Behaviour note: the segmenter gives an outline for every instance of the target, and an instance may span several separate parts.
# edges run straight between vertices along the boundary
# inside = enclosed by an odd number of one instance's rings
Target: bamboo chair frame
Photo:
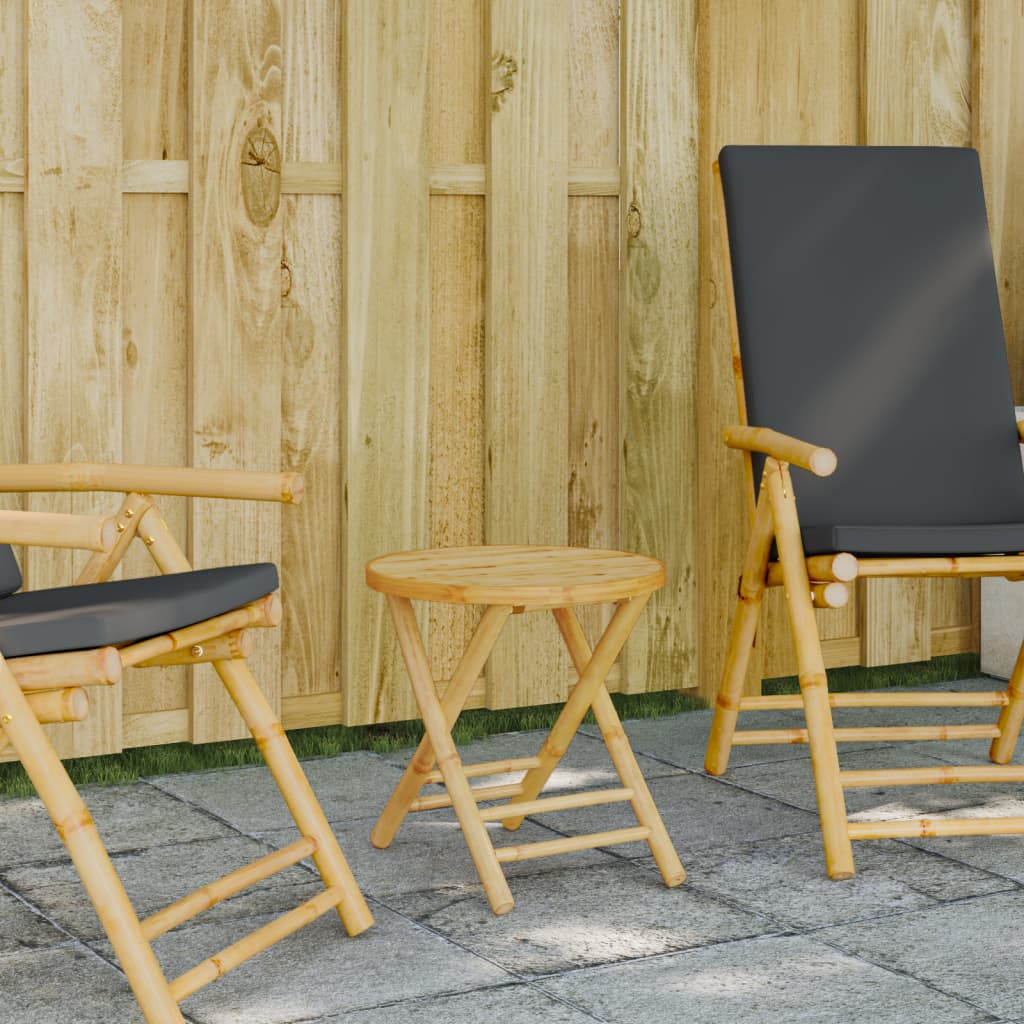
[[[656,584],[638,583],[631,595],[615,601],[615,610],[593,652],[571,605],[601,601],[599,596],[579,601],[573,593],[573,579],[565,578],[563,586],[525,596],[525,588],[479,587],[479,592],[457,596],[431,582],[420,585],[410,576],[402,580],[404,593],[396,593],[373,569],[387,557],[368,564],[367,582],[385,592],[408,674],[425,728],[425,734],[370,834],[373,846],[387,849],[408,813],[452,806],[493,912],[499,916],[513,910],[514,901],[501,864],[639,840],[647,842],[666,887],[679,886],[687,877],[625,734],[605,683],[608,674],[654,590],[664,584],[663,566]],[[556,721],[535,756],[463,765],[451,732],[509,616],[550,609],[579,676]],[[482,617],[441,698],[432,677],[427,653],[408,592],[427,599],[486,604]],[[527,815],[629,801],[638,825],[608,831],[495,848],[484,823],[499,820],[508,832],[518,829]],[[617,788],[541,797],[541,792],[564,755],[588,711],[592,709],[621,785]],[[519,771],[525,773],[517,783],[471,786],[469,779]],[[421,798],[419,792],[428,783],[443,783],[446,792]],[[445,556],[452,548],[418,554]],[[478,804],[499,800],[505,802],[482,808]]]
[[[717,161],[714,172],[739,422],[724,431],[725,444],[742,452],[751,531],[738,589],[737,603],[705,758],[705,770],[714,776],[725,773],[733,745],[805,743],[809,745],[828,875],[837,880],[853,877],[852,839],[1024,833],[1024,817],[925,819],[849,822],[846,811],[844,789],[868,786],[1024,781],[1024,766],[1008,766],[1024,719],[1024,645],[1005,691],[979,693],[866,693],[830,694],[813,607],[833,607],[855,578],[1000,576],[1024,580],[1024,556],[857,558],[848,553],[805,557],[789,469],[790,464],[820,476],[830,476],[837,464],[835,452],[748,423],[724,196]],[[783,585],[798,665],[800,696],[741,696],[766,589]],[[991,766],[952,766],[935,769],[887,769],[844,772],[839,766],[837,742],[919,741],[991,738]],[[902,726],[862,728],[834,728],[832,707],[1000,707],[998,722],[992,725]],[[736,730],[738,712],[792,709],[804,710],[806,729]],[[751,452],[766,455],[760,490],[755,498]],[[778,561],[769,561],[773,540]],[[1019,437],[1024,444],[1024,425],[1018,424]]]
[[[281,603],[277,593],[184,629],[123,646],[0,660],[0,745],[11,744],[48,811],[104,927],[146,1020],[154,1024],[185,1021],[177,1003],[213,980],[335,907],[349,936],[361,933],[374,920],[274,711],[257,684],[245,660],[252,648],[250,629],[275,627],[281,621]],[[87,687],[117,685],[125,667],[211,662],[251,732],[303,838],[209,884],[141,921],[136,915],[88,811],[42,727],[42,723],[83,720],[88,712]],[[154,493],[297,503],[303,495],[302,478],[296,474],[251,473],[204,470],[76,464],[0,467],[0,491],[126,490],[116,516],[77,516],[18,511],[0,514],[0,542],[87,548],[94,552],[75,583],[107,581],[133,541],[143,542],[161,573],[174,573],[193,569],[150,496]],[[168,982],[153,952],[151,940],[231,896],[311,855],[324,882],[324,891]]]

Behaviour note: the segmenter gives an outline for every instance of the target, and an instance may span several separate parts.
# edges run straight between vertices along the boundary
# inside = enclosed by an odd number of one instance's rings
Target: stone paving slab
[[[171,844],[232,835],[231,830],[208,814],[190,807],[144,783],[128,786],[99,786],[83,787],[81,793],[104,842],[112,853],[156,845]],[[67,860],[67,853],[41,801],[35,797],[2,801],[3,826],[0,844],[0,869],[32,863]]]
[[[1014,835],[991,836],[961,836],[903,840],[907,844],[926,851],[933,855],[972,866],[1024,885],[1024,836]]]
[[[7,1024],[134,1024],[146,1024],[124,977],[120,972],[80,946],[66,946],[0,958],[0,1018]]]
[[[689,774],[652,780],[649,787],[662,818],[685,867],[688,859],[700,850],[729,848],[749,841],[819,831],[817,814],[789,806],[709,777]],[[542,819],[547,826],[570,835],[601,831],[636,825],[636,820],[628,802],[544,814]],[[608,848],[624,857],[644,856],[648,851],[646,842],[633,842]]]
[[[293,1024],[388,1003],[495,986],[514,980],[506,971],[375,903],[371,907],[377,923],[355,939],[347,937],[335,912],[329,913],[185,1000],[181,1008],[199,1024]],[[186,926],[157,940],[154,947],[165,971],[172,977],[239,938],[240,932],[262,926],[270,918],[262,917],[246,921]],[[105,943],[96,948],[110,951]]]
[[[820,835],[804,834],[746,844],[720,851],[706,850],[695,856],[687,866],[692,887],[763,914],[785,926],[806,929],[873,918],[930,907],[943,902],[1017,888],[1009,880],[887,839],[855,844],[856,875],[851,879],[836,882],[827,877]],[[652,857],[642,862],[656,872]]]
[[[659,878],[623,860],[616,864],[588,869],[555,871],[520,879],[512,889],[516,904],[512,913],[495,918],[484,901],[435,891],[402,895],[387,901],[389,906],[481,956],[521,976],[544,975],[597,964],[642,957],[761,934],[776,928],[762,916],[734,909],[689,887],[665,888]]]
[[[1020,970],[1024,892],[1019,890],[1011,893],[997,894],[879,920],[824,929],[814,934],[820,939],[867,960],[887,966],[927,982],[935,988],[984,1008],[996,1017],[1024,1017],[1024,976]]]
[[[917,980],[884,969],[800,936],[772,936],[722,944],[664,957],[575,972],[539,981],[538,986],[594,1014],[601,1020],[624,1024],[683,1021],[704,1024],[764,1024],[778,1021],[787,1024],[850,1024],[857,1021],[885,1024],[974,1024],[993,1021],[987,1012],[936,991]]]
[[[405,822],[390,847],[384,850],[375,849],[369,841],[370,822],[365,820],[333,826],[343,852],[364,893],[382,898],[408,892],[440,889],[475,894],[486,904],[479,878],[458,824],[450,811],[417,813]],[[566,867],[582,870],[595,865],[616,862],[614,856],[601,850],[590,850],[508,864],[503,867],[509,880]],[[486,824],[495,846],[542,841],[558,838],[559,834],[527,820],[516,833],[507,833],[498,822]],[[290,829],[258,834],[271,846],[280,847],[296,840],[298,833]]]
[[[209,811],[237,830],[248,834],[292,826],[293,820],[268,769],[259,765],[246,767],[162,776],[148,780],[152,786],[183,801]],[[400,772],[375,752],[359,751],[335,756],[303,761],[303,768],[327,818],[332,822],[377,817],[400,777]]]
[[[24,901],[10,892],[0,889],[0,956],[64,944],[69,941],[69,936],[44,918]]]
[[[152,848],[144,851],[113,855],[112,860],[138,916],[145,917],[217,878],[269,852],[268,846],[236,834],[228,838]],[[85,940],[98,940],[106,936],[71,862],[31,866],[3,871],[3,881],[71,933]],[[265,880],[204,912],[198,921],[233,919],[287,911],[316,895],[323,887],[318,877],[301,866],[294,866]]]
[[[503,1024],[536,1024],[540,1021],[550,1024],[592,1024],[595,1018],[527,984],[517,984],[467,993],[399,1003],[340,1015],[321,1018],[318,1024],[479,1024],[490,1021],[499,1021]]]

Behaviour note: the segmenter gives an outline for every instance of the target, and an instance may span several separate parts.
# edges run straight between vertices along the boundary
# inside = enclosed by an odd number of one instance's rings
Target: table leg
[[[488,606],[485,611],[455,671],[440,703],[448,730],[453,727],[512,609],[508,606]],[[371,833],[371,843],[379,849],[389,846],[423,786],[425,776],[433,769],[436,759],[430,733],[425,733],[413,757],[387,803]]]
[[[438,697],[423,642],[410,599],[388,595],[388,601],[400,645],[427,735],[435,752],[439,769],[471,855],[493,911],[500,915],[512,910],[514,902],[478,808],[452,737],[446,714]]]

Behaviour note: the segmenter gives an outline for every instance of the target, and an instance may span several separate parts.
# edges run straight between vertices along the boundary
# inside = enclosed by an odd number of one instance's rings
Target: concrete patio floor
[[[710,711],[627,723],[626,727],[690,878],[680,889],[665,890],[642,843],[515,864],[507,870],[517,907],[501,919],[491,914],[450,810],[412,815],[388,851],[373,850],[367,836],[408,755],[356,753],[306,762],[307,772],[377,919],[375,927],[356,939],[347,939],[335,915],[328,915],[182,1003],[186,1019],[197,1024],[364,1024],[584,1022],[722,1024],[775,1021],[957,1024],[1024,1021],[1024,836],[858,842],[856,878],[836,884],[825,877],[809,764],[803,747],[738,747],[726,777],[711,779],[700,770]],[[130,1024],[143,1020],[69,862],[38,800],[0,800],[0,1020],[14,1024]],[[85,795],[137,910],[149,913],[195,886],[296,837],[265,769],[243,768],[150,778],[128,787],[90,789]],[[311,865],[302,863],[210,911],[155,944],[162,963],[172,976],[318,891]],[[847,801],[854,817],[1024,813],[1024,785],[987,785],[853,790]],[[846,745],[840,754],[844,767],[986,763],[987,742]],[[526,821],[517,842],[632,825],[628,804],[554,813]],[[615,778],[601,742],[589,727],[578,736],[550,788],[607,786]],[[542,733],[494,736],[462,750],[474,762],[534,752]],[[917,711],[914,721],[991,720],[991,709]],[[904,711],[844,711],[842,722],[903,722]],[[759,725],[798,724],[800,714],[759,715]],[[995,689],[1001,684],[985,679],[952,684],[957,689]]]

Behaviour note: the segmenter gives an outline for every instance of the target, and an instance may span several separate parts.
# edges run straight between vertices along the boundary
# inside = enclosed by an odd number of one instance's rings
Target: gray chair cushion
[[[22,584],[22,578],[17,560],[10,545],[0,543],[0,599],[18,591]]]
[[[273,564],[261,563],[102,583],[23,592],[0,600],[0,651],[7,658],[129,643],[197,623],[263,597],[278,588],[278,572]]]
[[[857,554],[950,555],[1024,550],[1024,484],[978,157],[969,149],[914,147],[727,147],[721,151],[720,166],[725,197],[749,422],[835,449],[839,468],[829,479],[795,471],[794,484],[808,554],[844,549]]]

